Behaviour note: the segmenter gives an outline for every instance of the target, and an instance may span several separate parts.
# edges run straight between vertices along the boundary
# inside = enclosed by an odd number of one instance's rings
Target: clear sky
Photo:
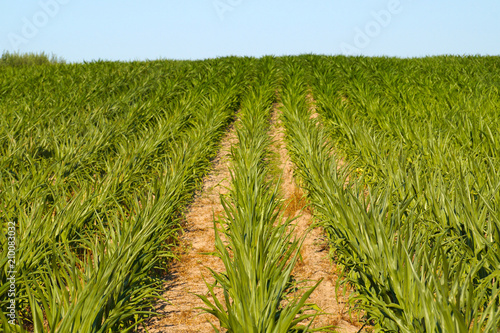
[[[0,3],[0,51],[44,52],[62,57],[68,61],[114,60],[177,59],[200,59],[231,55],[261,56],[266,55],[288,55],[308,53],[411,57],[445,54],[500,55],[500,0],[471,1],[467,0],[312,0],[305,1],[283,0],[89,0],[5,0]]]

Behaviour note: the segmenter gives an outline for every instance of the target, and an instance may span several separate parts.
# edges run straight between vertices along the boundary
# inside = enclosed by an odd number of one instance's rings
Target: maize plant
[[[355,303],[366,311],[366,321],[379,331],[396,332],[495,332],[500,329],[499,262],[500,219],[498,214],[500,185],[498,133],[493,130],[499,123],[498,71],[482,77],[489,67],[494,70],[494,59],[472,57],[467,59],[447,57],[409,60],[353,58],[331,58],[308,56],[293,60],[288,66],[283,88],[284,120],[288,133],[289,148],[318,217],[329,234],[337,258],[343,265],[346,278],[356,289]],[[321,122],[311,119],[306,96],[312,90]],[[460,66],[464,61],[476,70],[463,70]]]
[[[220,59],[203,62],[97,63],[74,65],[57,64],[21,67],[1,67],[0,72],[1,89],[0,120],[0,203],[2,231],[6,233],[8,222],[16,224],[16,305],[18,325],[11,325],[2,313],[2,324],[6,331],[61,332],[96,332],[129,331],[150,315],[152,301],[160,295],[161,288],[159,271],[172,258],[183,210],[217,150],[218,142],[234,115],[247,76],[234,72],[231,65],[238,60]],[[7,308],[8,275],[7,256],[2,256],[0,263],[0,306]],[[4,254],[8,250],[6,238],[2,237],[1,249]]]
[[[283,218],[278,182],[270,171],[270,113],[279,91],[288,150],[296,167],[296,177],[306,191],[318,222],[327,232],[334,257],[344,268],[343,283],[354,286],[353,305],[364,310],[366,324],[381,332],[495,332],[500,330],[500,125],[500,77],[498,57],[434,57],[414,59],[315,56],[248,58],[230,57],[200,61],[98,62],[72,65],[48,56],[4,54],[0,60],[0,219],[3,235],[0,239],[0,321],[5,332],[123,332],[135,330],[152,313],[152,304],[160,297],[162,272],[173,258],[183,214],[218,148],[218,143],[239,108],[238,145],[232,148],[232,184],[229,196],[221,198],[225,215],[215,223],[217,255],[224,261],[225,272],[212,271],[216,284],[209,284],[210,297],[200,295],[207,311],[216,317],[227,332],[310,332],[313,318],[320,313],[307,300],[315,287],[305,288],[299,294],[292,273],[303,239],[293,236],[293,220]],[[11,305],[12,271],[15,267],[15,323],[4,310]],[[216,288],[223,290],[223,299],[216,298]]]
[[[231,150],[232,163],[231,167],[232,179],[229,197],[221,197],[225,215],[216,225],[216,252],[223,262],[226,272],[211,272],[215,278],[215,284],[208,284],[211,299],[203,295],[199,295],[206,305],[203,310],[215,316],[220,321],[220,326],[228,332],[269,333],[301,332],[312,331],[310,325],[317,314],[313,307],[306,303],[309,296],[314,290],[319,282],[299,295],[291,295],[295,285],[292,278],[292,271],[298,259],[300,249],[303,239],[293,236],[292,220],[282,217],[283,205],[279,195],[279,180],[269,179],[266,158],[269,153],[269,140],[270,114],[278,85],[276,69],[272,57],[261,60],[263,69],[257,72],[255,82],[243,98],[240,113],[240,122],[237,127],[238,145]],[[219,299],[215,293],[215,288],[222,288],[224,299]]]

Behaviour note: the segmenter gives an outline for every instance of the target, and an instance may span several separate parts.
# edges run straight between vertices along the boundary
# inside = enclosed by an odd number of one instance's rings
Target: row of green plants
[[[19,326],[9,325],[3,312],[9,303],[8,237],[0,236],[0,320],[5,331],[64,332],[99,332],[132,331],[151,313],[152,304],[161,294],[161,276],[173,257],[184,209],[208,168],[220,139],[237,109],[241,109],[237,132],[239,143],[232,151],[232,185],[229,196],[221,198],[226,215],[216,223],[216,247],[227,271],[213,273],[216,283],[209,286],[211,298],[202,297],[206,308],[228,332],[296,332],[308,330],[317,312],[306,302],[314,287],[302,289],[291,273],[303,239],[292,236],[293,221],[282,218],[283,206],[269,160],[269,115],[276,91],[281,89],[288,148],[297,167],[296,175],[308,193],[316,216],[329,235],[335,259],[344,266],[344,282],[355,287],[354,305],[366,312],[366,323],[377,330],[393,332],[492,332],[500,330],[500,168],[500,115],[500,78],[498,57],[440,57],[417,59],[306,56],[274,58],[225,58],[200,61],[154,61],[150,62],[66,64],[48,56],[4,54],[0,62],[0,218],[3,236],[8,234],[11,221],[16,225],[16,313]],[[311,117],[309,98],[314,96],[318,117]],[[217,287],[223,289],[223,300],[214,295]]]
[[[0,68],[0,216],[3,235],[7,235],[7,222],[14,222],[16,226],[16,293],[17,325],[10,325],[3,313],[9,303],[7,273],[9,269],[7,256],[2,255],[0,262],[0,304],[2,308],[1,321],[6,332],[124,332],[134,330],[151,312],[153,301],[161,296],[161,276],[173,257],[184,208],[207,171],[218,147],[218,142],[234,116],[247,75],[233,69],[239,64],[243,67],[250,60],[227,58],[200,62],[94,63],[79,65],[62,65]],[[2,236],[0,249],[4,255],[8,252],[7,238]]]
[[[214,222],[216,254],[224,262],[225,272],[212,272],[216,283],[207,283],[210,293],[210,297],[199,295],[205,304],[204,310],[217,318],[223,330],[229,332],[267,333],[312,331],[310,326],[317,313],[310,304],[306,304],[308,298],[317,285],[307,288],[300,288],[300,283],[293,279],[292,270],[298,259],[303,239],[293,236],[293,221],[283,217],[283,204],[279,192],[280,181],[270,176],[269,152],[270,146],[270,115],[278,86],[278,76],[275,58],[265,58],[259,61],[255,81],[243,99],[236,130],[238,143],[231,151],[231,186],[229,196],[220,198],[225,212],[223,217]],[[217,296],[216,290],[222,290],[222,297]]]
[[[64,59],[57,57],[53,55],[48,55],[45,53],[30,53],[8,52],[4,52],[0,58],[0,66],[20,67],[27,66],[49,65],[52,64],[65,63]]]
[[[354,304],[366,313],[366,322],[378,331],[395,332],[497,332],[500,328],[500,287],[498,279],[500,272],[500,211],[499,134],[494,130],[498,125],[500,100],[498,92],[499,75],[496,58],[473,57],[469,58],[448,57],[404,60],[379,58],[357,58],[305,56],[289,59],[284,94],[284,122],[287,129],[289,149],[297,166],[297,173],[308,193],[316,215],[329,235],[336,260],[344,266],[344,282],[355,287]],[[320,118],[312,119],[306,96],[312,92]]]

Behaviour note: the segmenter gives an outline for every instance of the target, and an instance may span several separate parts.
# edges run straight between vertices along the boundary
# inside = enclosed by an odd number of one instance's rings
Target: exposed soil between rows
[[[346,298],[340,290],[337,294],[335,286],[338,278],[335,264],[331,262],[329,255],[329,245],[322,228],[313,228],[307,235],[302,246],[301,253],[302,259],[297,264],[293,272],[296,280],[309,280],[308,285],[312,285],[321,279],[324,279],[309,298],[308,303],[314,303],[327,314],[315,319],[313,327],[317,328],[326,326],[335,325],[338,332],[350,333],[359,331],[360,327],[355,318],[349,318],[349,306]],[[298,236],[303,235],[311,226],[313,222],[313,216],[305,207],[307,203],[300,188],[295,183],[293,174],[294,166],[289,157],[284,138],[285,134],[280,118],[281,113],[279,104],[275,104],[272,117],[272,125],[271,130],[273,142],[272,148],[279,157],[279,167],[282,171],[282,194],[287,205],[286,214],[292,218],[297,216],[295,232]],[[315,114],[313,109],[313,118]]]
[[[209,295],[204,279],[211,284],[214,280],[207,267],[219,272],[226,270],[220,258],[207,254],[215,252],[214,219],[224,213],[219,196],[227,194],[230,186],[230,148],[238,142],[234,123],[221,141],[221,148],[213,163],[212,170],[204,180],[202,189],[196,195],[185,216],[184,233],[181,238],[181,252],[179,260],[173,263],[165,284],[163,297],[169,302],[158,302],[155,310],[161,315],[146,322],[146,332],[192,333],[197,332],[213,332],[211,321],[219,330],[218,321],[210,314],[200,314],[200,310],[195,308],[205,306],[195,294]],[[328,314],[316,318],[314,327],[335,325],[338,332],[350,333],[359,331],[360,326],[355,319],[349,317],[347,299],[341,292],[336,292],[335,287],[338,276],[335,265],[329,258],[328,242],[321,228],[313,228],[306,236],[301,252],[302,259],[297,264],[293,272],[296,280],[309,280],[309,286],[323,278],[323,281],[309,298],[308,303],[314,303]],[[287,205],[286,215],[297,218],[295,231],[296,235],[303,235],[311,226],[313,219],[311,214],[305,207],[306,201],[299,187],[294,181],[293,172],[294,167],[286,148],[284,128],[281,123],[279,104],[275,104],[272,112],[270,135],[273,141],[271,148],[279,158],[276,163],[281,172],[282,194]],[[216,288],[216,294],[220,295],[221,291]]]
[[[150,320],[146,326],[148,332],[188,333],[195,332],[214,332],[209,320],[220,330],[218,319],[208,314],[199,314],[202,312],[196,307],[204,307],[204,302],[194,294],[201,294],[209,296],[208,289],[203,279],[210,283],[215,282],[207,267],[217,272],[225,271],[224,265],[220,259],[212,255],[206,255],[215,251],[214,219],[223,214],[223,209],[220,199],[221,194],[227,194],[230,186],[230,148],[238,142],[234,122],[221,142],[221,147],[217,156],[212,163],[212,170],[203,181],[203,187],[196,195],[185,216],[184,234],[181,238],[181,246],[183,250],[178,261],[174,263],[170,269],[170,274],[166,282],[163,297],[170,302],[158,302],[156,310],[161,316]],[[221,292],[216,288],[216,295],[220,296]]]

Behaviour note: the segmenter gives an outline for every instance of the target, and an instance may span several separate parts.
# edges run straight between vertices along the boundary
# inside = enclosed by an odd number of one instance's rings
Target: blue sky
[[[306,1],[262,0],[131,0],[54,0],[18,1],[12,0],[0,2],[0,51],[42,52],[54,54],[72,62],[102,59],[110,60],[181,59],[200,59],[231,55],[247,55],[251,56],[297,54],[305,53],[411,57],[445,54],[500,55],[500,0],[473,1],[461,0],[310,0]]]

